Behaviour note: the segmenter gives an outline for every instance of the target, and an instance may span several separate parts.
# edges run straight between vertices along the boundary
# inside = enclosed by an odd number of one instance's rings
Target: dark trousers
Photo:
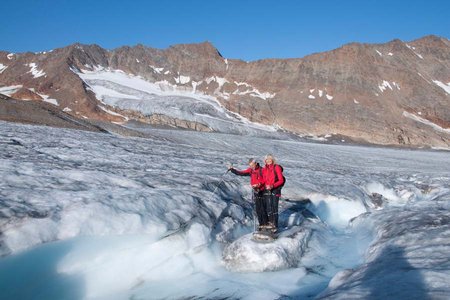
[[[274,192],[266,191],[264,194],[265,201],[267,208],[268,215],[268,219],[269,223],[278,228],[278,212],[279,196],[277,196],[278,193],[275,194]]]
[[[268,216],[268,207],[264,195],[262,191],[256,192],[254,190],[253,194],[253,198],[255,203],[255,207],[259,225],[267,225],[269,221]]]

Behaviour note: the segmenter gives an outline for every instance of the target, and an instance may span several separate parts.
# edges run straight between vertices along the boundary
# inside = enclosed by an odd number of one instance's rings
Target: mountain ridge
[[[140,44],[133,46],[123,46],[109,51],[96,44],[85,45],[77,43],[48,52],[11,54],[0,50],[0,88],[18,85],[57,100],[60,107],[71,109],[76,116],[118,122],[124,122],[129,116],[118,116],[130,108],[107,104],[91,85],[99,82],[92,79],[90,84],[79,76],[85,72],[123,72],[151,83],[159,84],[160,88],[202,94],[214,97],[230,114],[237,114],[253,122],[273,126],[298,134],[322,136],[333,134],[339,134],[381,145],[400,144],[415,146],[450,147],[448,131],[450,120],[449,98],[450,82],[450,42],[444,38],[430,35],[408,42],[395,39],[384,44],[350,43],[329,51],[311,54],[301,58],[278,59],[272,58],[247,62],[237,59],[227,59],[209,42],[174,45],[164,49],[151,48]],[[104,106],[120,114],[106,113]]]

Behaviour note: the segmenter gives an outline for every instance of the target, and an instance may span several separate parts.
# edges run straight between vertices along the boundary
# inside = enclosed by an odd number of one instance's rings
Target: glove
[[[252,185],[252,188],[255,190],[259,190],[260,186],[261,188],[261,183],[256,184]]]

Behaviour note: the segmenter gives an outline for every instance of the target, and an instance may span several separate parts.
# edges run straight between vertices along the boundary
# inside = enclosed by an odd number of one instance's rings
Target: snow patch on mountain
[[[308,97],[310,99],[316,99],[316,95],[315,97],[314,92],[319,98],[322,98],[325,94],[325,97],[329,100],[333,100],[331,99],[335,98],[327,93],[326,92],[326,88],[325,90],[319,89],[318,88],[316,94],[315,92],[316,90],[316,88],[314,88],[309,90],[310,94]],[[303,91],[302,91],[299,93],[303,93]]]
[[[237,95],[251,95],[249,96],[260,98],[264,100],[267,100],[275,97],[276,93],[265,92],[261,92],[250,84],[246,82],[240,82],[234,81],[234,82],[238,87],[238,89],[233,92],[232,93],[232,94]],[[244,90],[240,87],[240,86],[244,86],[248,89]],[[224,83],[229,81],[225,79]]]
[[[12,60],[15,54],[13,53],[9,53],[7,56],[8,59],[11,60]]]
[[[214,79],[219,85],[219,88],[222,88],[224,84],[230,82],[225,78],[215,76]]]
[[[206,84],[208,84],[208,86],[211,82],[215,82],[219,85],[218,86],[214,91],[214,95],[228,99],[229,97],[229,93],[221,92],[221,90],[224,84],[230,82],[225,78],[216,76],[212,76],[210,77],[205,79]]]
[[[389,82],[385,80],[383,80],[383,81],[379,86],[378,84],[378,88],[379,88],[381,92],[384,92],[388,87],[391,90],[393,90],[393,88]],[[400,86],[396,82],[392,82],[392,85],[398,89],[396,90],[400,90]]]
[[[189,76],[185,76],[178,74],[178,77],[174,77],[175,82],[178,84],[182,84],[182,85],[187,83],[191,81],[191,80]]]
[[[251,87],[251,85],[245,82],[238,82],[234,81],[234,83],[238,86],[243,85],[247,87]]]
[[[382,84],[378,86],[381,92],[383,92],[388,87],[392,90],[393,90],[389,82],[384,80],[383,80]]]
[[[409,45],[406,43],[404,44],[417,56],[421,59],[423,60],[424,59],[422,55],[418,54],[415,50],[415,47],[413,47]]]
[[[444,89],[447,94],[450,95],[450,82],[446,84],[441,82],[442,81],[434,80],[433,81],[434,83],[443,89]]]
[[[8,86],[0,87],[0,93],[6,95],[6,96],[10,96],[23,87],[23,85],[15,85],[13,86]]]
[[[450,134],[450,128],[443,128],[437,124],[434,123],[424,118],[418,116],[414,114],[404,111],[403,114],[403,116],[411,119],[420,123],[430,126],[434,129],[441,132],[445,133]]]
[[[151,67],[155,73],[160,74],[161,74],[161,73],[164,69],[165,68],[154,67],[156,66],[149,65],[150,69]]]
[[[39,94],[37,95],[40,95],[43,99],[43,101],[54,105],[57,106],[59,106],[58,100],[51,98],[47,95],[37,93]]]
[[[260,92],[256,89],[254,89],[249,95],[253,97],[262,98],[260,99],[267,100],[275,97],[276,94],[275,93],[265,92]]]
[[[0,63],[0,74],[5,70],[7,69],[5,68],[9,67]]]
[[[422,74],[418,72],[417,74],[428,83],[431,84],[431,82],[425,78]]]
[[[31,63],[26,66],[29,66],[31,68],[29,72],[26,72],[32,74],[34,78],[38,78],[46,75],[46,74],[43,70],[39,70],[36,63]]]

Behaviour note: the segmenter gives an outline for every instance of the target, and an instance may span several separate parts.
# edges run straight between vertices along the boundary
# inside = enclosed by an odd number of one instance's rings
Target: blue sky
[[[135,45],[140,43],[154,48],[165,48],[173,44],[209,41],[227,58],[239,58],[245,60],[254,60],[264,58],[302,57],[312,53],[330,50],[350,42],[383,43],[396,38],[408,41],[430,34],[450,38],[450,1],[437,0],[421,1],[414,0],[404,1],[367,0],[303,1],[284,0],[234,1],[180,1],[174,0],[160,1],[70,0],[39,1],[2,0],[0,26],[0,49],[15,52],[48,50],[78,42],[89,44],[94,43],[106,48],[111,49],[124,45]]]

